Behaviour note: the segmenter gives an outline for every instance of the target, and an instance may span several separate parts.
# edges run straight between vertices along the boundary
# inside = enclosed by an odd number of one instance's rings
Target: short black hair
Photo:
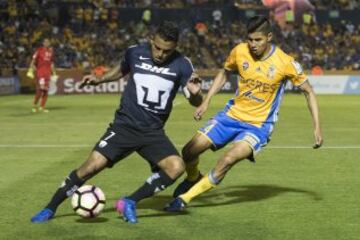
[[[163,40],[177,42],[179,38],[179,29],[176,23],[169,21],[164,21],[164,22],[160,24],[155,33],[155,34],[160,36]]]
[[[271,25],[267,17],[260,15],[256,15],[258,16],[254,16],[249,19],[247,25],[247,30],[248,34],[256,32],[261,32],[267,34],[271,32]]]

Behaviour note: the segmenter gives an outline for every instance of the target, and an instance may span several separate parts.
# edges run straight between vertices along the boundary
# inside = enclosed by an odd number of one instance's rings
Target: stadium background
[[[280,239],[302,240],[306,239],[357,240],[360,235],[359,180],[360,130],[360,16],[359,1],[351,0],[289,1],[260,1],[240,0],[236,1],[186,0],[163,1],[159,0],[127,1],[61,1],[41,0],[7,1],[0,0],[0,184],[1,198],[0,239],[242,239],[249,240]],[[76,84],[84,73],[102,70],[116,63],[128,45],[146,41],[160,20],[176,20],[182,28],[180,50],[190,57],[197,69],[206,80],[203,85],[204,91],[231,48],[237,43],[245,40],[245,19],[259,13],[269,15],[278,22],[274,27],[276,42],[286,51],[297,58],[307,72],[318,96],[325,143],[322,149],[312,150],[312,125],[303,95],[290,93],[284,97],[277,126],[271,142],[259,156],[255,165],[246,162],[236,167],[219,188],[195,200],[187,213],[180,215],[170,215],[162,211],[162,206],[170,201],[173,188],[139,204],[139,224],[131,227],[120,220],[112,206],[119,195],[128,194],[149,175],[148,165],[137,155],[133,155],[114,168],[92,179],[89,183],[99,185],[106,193],[108,202],[103,215],[92,221],[81,220],[73,212],[68,202],[64,204],[53,221],[45,225],[31,225],[29,218],[43,206],[65,175],[83,161],[112,118],[119,101],[119,94],[126,84],[123,80],[95,88],[76,89]],[[30,113],[35,83],[24,74],[30,62],[31,55],[40,44],[42,36],[50,36],[56,55],[56,64],[60,78],[52,88],[53,95],[48,100],[49,114],[34,114]],[[186,100],[179,94],[174,104],[174,110],[165,129],[179,149],[206,120],[197,123],[192,120],[193,109],[186,104]],[[233,94],[235,77],[223,89],[227,93],[216,95],[206,118],[216,113]],[[201,165],[203,171],[209,170],[223,151],[205,153]],[[288,86],[289,93],[297,91]]]
[[[56,53],[55,64],[59,71],[60,79],[58,83],[59,93],[64,93],[64,79],[73,78],[73,82],[79,81],[82,74],[112,66],[118,62],[127,46],[147,41],[153,32],[156,24],[164,20],[172,20],[178,22],[182,30],[179,49],[192,60],[194,65],[203,75],[211,78],[224,61],[231,48],[238,43],[246,40],[245,23],[247,18],[256,14],[270,15],[274,22],[275,42],[283,49],[301,62],[304,68],[313,74],[340,75],[357,75],[360,70],[360,35],[359,2],[352,0],[331,0],[309,1],[305,0],[289,1],[231,1],[227,0],[159,1],[120,1],[0,1],[1,10],[0,15],[1,22],[0,29],[1,34],[0,45],[0,82],[3,86],[0,94],[33,92],[35,82],[25,77],[24,71],[29,65],[33,52],[41,43],[41,39],[45,36],[49,37]],[[347,86],[360,80],[352,78],[344,80]],[[357,87],[352,92],[360,92],[360,82]],[[68,89],[67,93],[77,93]]]

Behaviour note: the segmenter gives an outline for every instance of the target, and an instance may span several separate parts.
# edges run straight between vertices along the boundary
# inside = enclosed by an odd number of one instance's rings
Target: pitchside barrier
[[[120,79],[119,81],[102,84],[98,86],[87,86],[81,89],[79,87],[82,76],[82,70],[58,70],[57,72],[59,76],[57,82],[51,82],[49,93],[52,94],[79,94],[112,93],[116,93],[123,92],[126,85],[126,79]],[[360,72],[356,72],[344,74],[343,72],[331,72],[321,76],[309,75],[309,80],[317,94],[360,94]],[[18,84],[15,77],[1,78],[0,76],[0,96],[3,92],[8,95],[10,92],[14,94],[18,93]],[[18,75],[21,85],[21,93],[33,92],[35,88],[35,81],[26,77],[26,69],[22,69],[18,71]],[[211,85],[216,71],[203,70],[199,72],[203,79],[202,87],[203,91],[207,91]],[[225,83],[222,92],[235,93],[237,86],[237,76],[233,75],[229,81]],[[298,92],[298,89],[292,86],[291,82],[286,82],[286,92]]]
[[[11,95],[20,93],[20,81],[18,77],[17,76],[3,77],[0,76],[0,95]]]

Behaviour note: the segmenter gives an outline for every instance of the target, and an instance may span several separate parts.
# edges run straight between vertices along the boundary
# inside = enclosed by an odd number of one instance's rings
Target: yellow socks
[[[210,179],[208,174],[205,176],[197,183],[187,192],[186,193],[179,196],[185,203],[189,203],[193,198],[215,187],[217,185],[213,183],[212,183]]]

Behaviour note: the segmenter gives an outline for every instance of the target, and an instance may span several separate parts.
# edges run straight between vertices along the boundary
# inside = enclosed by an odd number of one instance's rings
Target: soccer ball
[[[75,191],[72,197],[72,199],[71,203],[74,210],[77,214],[84,218],[93,218],[99,215],[104,208],[105,204],[105,196],[102,190],[98,187],[91,185],[84,185]]]

